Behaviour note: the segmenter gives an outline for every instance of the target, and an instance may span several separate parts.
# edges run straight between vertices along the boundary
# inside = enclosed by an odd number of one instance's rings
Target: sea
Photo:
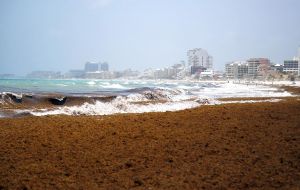
[[[66,115],[108,115],[122,113],[166,112],[167,111],[174,111],[192,108],[204,105],[211,105],[227,103],[219,99],[226,98],[253,97],[282,97],[293,96],[288,92],[284,91],[272,86],[254,83],[241,84],[231,81],[219,81],[155,80],[113,80],[79,79],[66,79],[62,80],[56,79],[0,79],[0,117],[11,117],[28,115],[39,116],[63,114]],[[267,101],[277,101],[275,98]]]

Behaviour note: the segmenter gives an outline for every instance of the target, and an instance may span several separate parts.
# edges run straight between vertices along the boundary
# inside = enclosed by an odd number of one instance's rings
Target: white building
[[[226,64],[225,67],[226,76],[227,78],[236,79],[240,79],[246,77],[247,77],[248,73],[248,62],[244,61],[234,61],[234,62]]]
[[[154,78],[154,74],[155,70],[151,68],[147,68],[149,69],[144,70],[142,77],[143,76],[142,78],[149,79],[153,79]]]
[[[86,62],[84,70],[86,71],[84,72],[90,72],[105,71],[109,71],[109,66],[107,62]]]
[[[289,60],[285,60],[284,63],[283,68],[283,72],[289,73],[290,74],[294,74],[300,76],[300,47],[298,47],[298,55],[293,58],[294,59]]]
[[[283,72],[286,72],[287,73],[299,75],[299,62],[298,60],[294,58],[293,60],[285,60],[284,63],[283,68]]]
[[[270,60],[267,58],[251,58],[247,60],[248,66],[248,77],[253,78],[261,77],[265,77],[270,69],[271,65]]]
[[[200,48],[196,48],[191,50],[190,49],[187,53],[188,59],[188,65],[191,66],[201,66],[207,69],[212,69],[213,65],[213,60],[212,56],[210,56],[206,50]]]

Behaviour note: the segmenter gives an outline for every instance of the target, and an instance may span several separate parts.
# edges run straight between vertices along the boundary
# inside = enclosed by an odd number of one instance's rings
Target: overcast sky
[[[297,49],[300,44],[300,0],[163,0],[0,0],[0,73],[26,74],[32,70],[50,70],[66,72],[70,69],[82,69],[86,61],[108,61],[112,70],[120,70],[128,68],[142,70],[149,67],[158,68],[169,66],[182,60],[187,60],[186,53],[189,48],[204,48],[213,56],[215,69],[223,70],[226,62],[253,57],[267,57],[276,63],[282,63],[284,59],[289,59],[296,55]]]

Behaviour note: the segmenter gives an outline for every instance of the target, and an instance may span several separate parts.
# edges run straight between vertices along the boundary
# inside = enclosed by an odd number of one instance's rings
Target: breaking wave
[[[3,110],[8,109],[14,111],[15,116],[32,115],[38,116],[64,114],[67,115],[107,115],[121,113],[132,113],[155,112],[175,111],[192,108],[202,105],[211,105],[223,103],[243,103],[260,102],[258,101],[241,101],[235,102],[223,101],[219,101],[218,98],[237,97],[275,97],[292,96],[287,92],[277,90],[279,89],[263,86],[252,86],[228,84],[200,84],[192,83],[186,84],[176,83],[170,83],[176,87],[164,83],[164,86],[152,87],[146,87],[130,88],[124,83],[120,84],[108,82],[101,82],[92,80],[85,82],[92,86],[99,86],[106,89],[117,89],[117,90],[94,92],[96,93],[68,94],[64,94],[36,93],[38,94],[4,92],[0,93],[0,107],[4,113],[0,113],[0,117],[5,117],[8,115]],[[263,100],[266,101],[278,101],[276,100]]]
[[[60,108],[52,110],[39,110],[30,112],[31,114],[36,116],[51,115],[61,114],[70,115],[107,115],[119,113],[137,113],[152,112],[156,112],[175,111],[199,106],[199,103],[195,102],[196,101],[178,102],[155,103],[151,103],[141,104],[132,102],[128,99],[123,97],[118,97],[110,102],[104,102],[96,101],[94,104],[86,103],[80,106],[73,106],[67,107],[67,106]]]

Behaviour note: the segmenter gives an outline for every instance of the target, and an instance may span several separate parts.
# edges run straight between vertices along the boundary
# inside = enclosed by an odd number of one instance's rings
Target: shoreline
[[[185,96],[187,96],[183,93],[181,94],[177,91],[170,91],[162,89],[148,88],[141,88],[124,91],[128,93],[126,96],[121,93],[118,95],[113,95],[95,94],[94,96],[62,95],[53,93],[45,94],[38,94],[32,95],[26,94],[2,93],[0,99],[0,111],[1,117],[19,117],[31,115],[42,116],[47,114],[52,115],[62,114],[63,115],[112,115],[120,113],[142,113],[157,112],[174,111],[193,108],[198,106],[228,103],[251,103],[269,101],[279,101],[288,98],[298,96],[300,93],[300,87],[294,86],[282,86],[262,85],[265,86],[272,87],[273,89],[257,96],[253,90],[250,95],[231,97],[227,95],[223,98],[214,97],[210,93],[212,92],[203,92],[211,95],[202,97],[192,96],[188,99],[183,99],[180,101],[172,99],[172,95]],[[105,107],[110,107],[108,111],[104,111]],[[243,86],[247,84],[242,83],[237,85]],[[134,92],[131,97],[129,92]],[[132,109],[128,107],[133,107]]]
[[[10,118],[0,119],[0,137],[2,141],[0,145],[0,186],[4,189],[16,189],[20,188],[35,189],[125,189],[137,187],[141,189],[202,189],[231,188],[235,189],[250,188],[270,189],[277,188],[295,189],[299,187],[299,169],[300,131],[299,127],[300,119],[300,101],[296,98],[293,98],[274,103],[228,104],[201,107],[173,112],[132,114],[121,114],[105,116],[68,116],[58,115],[54,116]]]

